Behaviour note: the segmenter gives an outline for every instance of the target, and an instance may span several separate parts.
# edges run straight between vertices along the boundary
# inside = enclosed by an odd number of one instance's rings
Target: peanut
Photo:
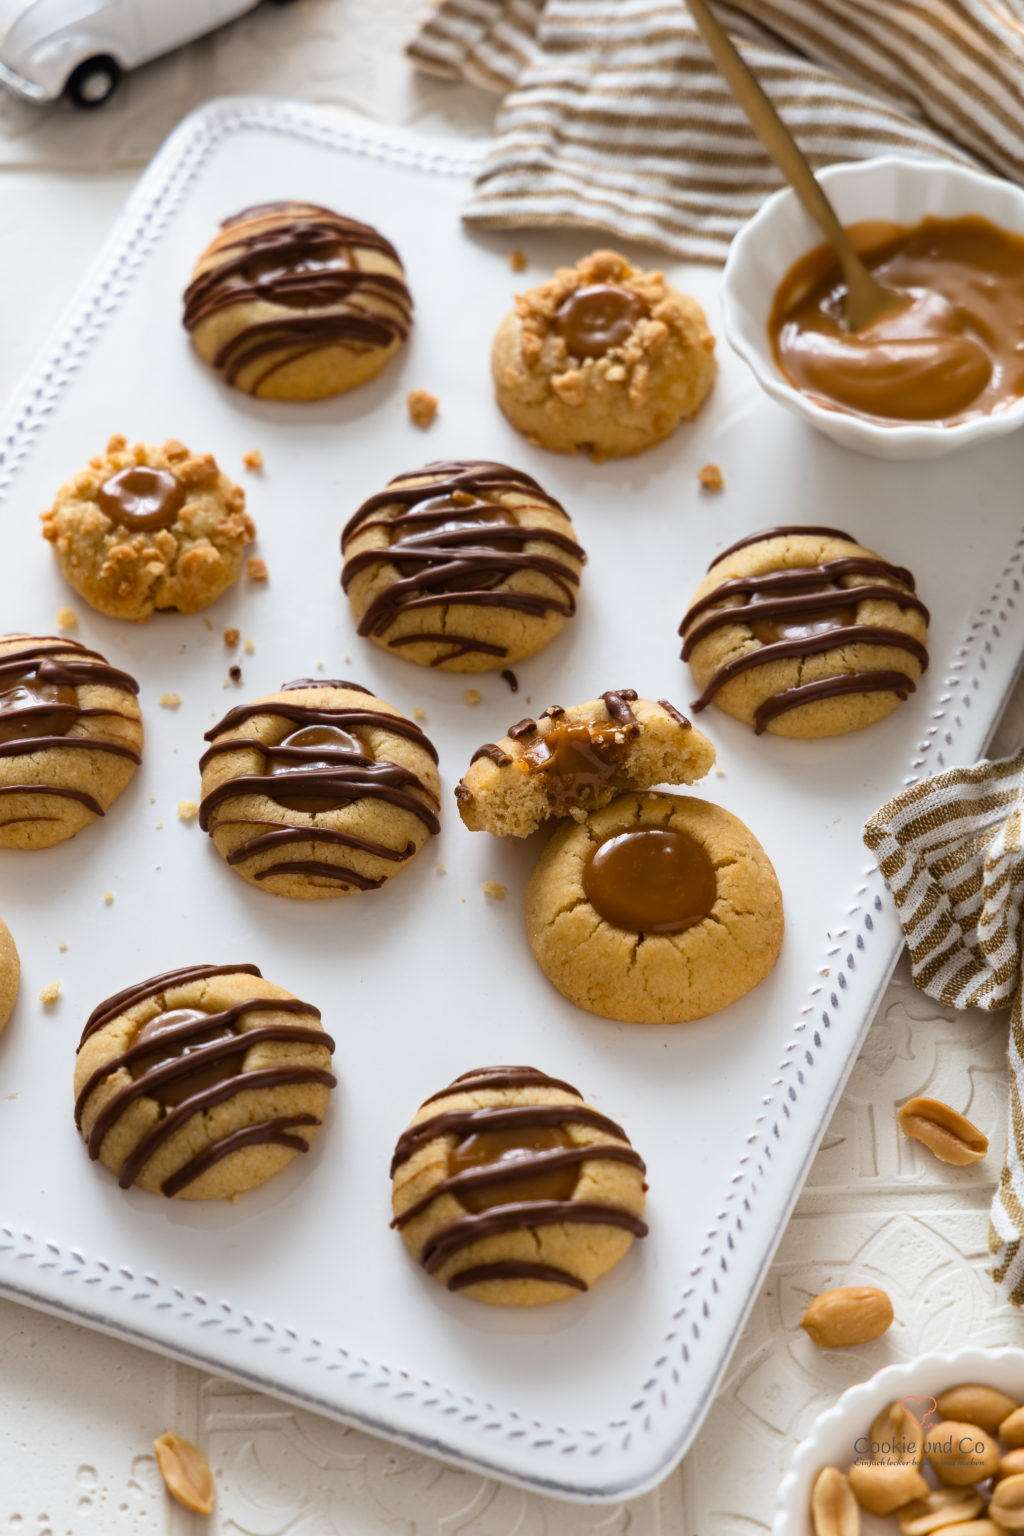
[[[1024,1472],[1024,1447],[1017,1447],[1009,1451],[1003,1456],[996,1473],[994,1475],[997,1480]]]
[[[1004,1536],[1000,1527],[989,1518],[981,1518],[940,1528],[933,1536]]]
[[[925,1443],[925,1454],[940,1479],[945,1483],[958,1486],[972,1484],[987,1479],[997,1470],[1002,1453],[996,1441],[977,1425],[961,1421],[945,1420],[928,1431]]]
[[[1024,1531],[1024,1474],[1014,1474],[999,1481],[992,1492],[988,1512],[989,1516],[998,1526],[1010,1531]]]
[[[1000,1437],[1010,1449],[1024,1448],[1024,1407],[1015,1407],[1001,1422],[998,1427],[998,1432]]]
[[[943,1419],[977,1425],[993,1435],[1001,1431],[1001,1425],[1019,1405],[1015,1400],[996,1388],[980,1383],[962,1383],[948,1389],[936,1397],[937,1407]]]
[[[897,1514],[902,1536],[929,1536],[951,1525],[970,1521],[983,1510],[985,1502],[983,1497],[972,1488],[961,1489],[948,1487],[930,1491],[927,1497],[902,1507]]]
[[[858,1462],[851,1467],[848,1476],[849,1484],[860,1505],[871,1513],[880,1516],[889,1515],[913,1500],[922,1500],[929,1494],[929,1487],[916,1467],[911,1465],[890,1465],[872,1462]]]
[[[196,1446],[169,1430],[153,1442],[158,1466],[168,1491],[180,1503],[194,1512],[207,1515],[212,1512],[215,1500],[215,1485],[207,1462]]]
[[[891,1325],[894,1315],[891,1300],[882,1289],[854,1286],[837,1288],[820,1294],[812,1300],[800,1325],[817,1345],[823,1348],[837,1348],[865,1343],[879,1337]]]
[[[886,1406],[873,1420],[869,1431],[872,1457],[884,1457],[888,1461],[894,1460],[919,1467],[922,1461],[924,1446],[924,1434],[919,1424],[908,1413],[899,1399]]]
[[[830,1466],[820,1472],[813,1486],[811,1506],[815,1536],[861,1536],[861,1521],[859,1508],[851,1490],[847,1477],[838,1469]]]
[[[897,1116],[900,1127],[907,1136],[920,1142],[942,1161],[955,1166],[966,1166],[983,1158],[988,1150],[988,1138],[963,1116],[941,1101],[926,1097],[915,1097],[903,1105]]]

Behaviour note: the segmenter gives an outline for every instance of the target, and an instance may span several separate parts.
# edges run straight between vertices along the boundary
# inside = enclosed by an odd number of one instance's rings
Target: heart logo
[[[926,1423],[933,1415],[937,1416],[937,1403],[935,1398],[931,1396],[924,1397],[906,1396],[902,1401],[902,1406],[909,1417],[922,1428],[926,1427]]]

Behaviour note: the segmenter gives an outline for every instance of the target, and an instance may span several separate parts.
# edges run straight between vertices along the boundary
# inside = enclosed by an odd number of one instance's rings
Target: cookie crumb
[[[204,624],[207,630],[212,632],[214,628],[212,621],[208,617],[204,619]]]
[[[321,658],[316,660],[315,665],[315,669],[319,671],[323,670],[325,665],[324,660]]]
[[[445,865],[439,863],[435,867],[435,873],[439,876],[446,875],[447,871]]]
[[[164,825],[163,821],[155,824],[155,828],[158,830],[163,830]]]
[[[199,811],[199,805],[194,801],[187,799],[183,799],[178,802],[177,807],[178,816],[181,821],[188,823],[193,821],[197,818]]]
[[[415,707],[412,712],[414,719],[419,722],[426,721],[428,717],[426,711],[419,707]]]
[[[713,492],[721,491],[724,487],[724,477],[721,469],[716,463],[707,463],[699,470],[697,478],[703,487],[707,490]]]
[[[156,803],[156,799],[155,795],[149,795],[149,802],[151,805]]]
[[[179,694],[167,692],[162,695],[159,700],[159,705],[167,709],[177,709],[181,703],[181,698]]]
[[[716,764],[714,769],[715,777],[721,779],[726,776],[724,770],[720,765]]]
[[[59,997],[61,989],[61,983],[58,981],[53,981],[44,986],[39,993],[39,1000],[46,1006],[56,1003]]]
[[[60,952],[66,952],[68,947],[67,943],[61,940],[58,947]]]
[[[473,688],[465,689],[464,698],[466,704],[471,707],[478,706],[482,701],[482,696],[478,689]]]
[[[263,456],[259,449],[253,449],[246,452],[242,458],[242,462],[245,468],[251,471],[256,472],[262,471],[264,464]]]
[[[246,654],[251,655],[254,653],[255,649],[254,641],[250,638],[246,638],[243,645],[243,649]]]
[[[113,891],[106,891],[104,894],[104,901],[107,906],[112,905],[115,899]]]
[[[407,408],[412,422],[421,429],[426,429],[431,425],[437,416],[439,403],[437,397],[424,390],[412,390],[407,396]]]
[[[229,669],[229,676],[233,682],[239,682],[242,677],[242,671],[240,666],[236,665],[232,665]]]
[[[233,647],[238,645],[240,638],[240,631],[236,628],[229,628],[224,631],[224,642],[228,647]]]
[[[247,558],[246,567],[247,578],[253,582],[263,582],[268,580],[268,569],[264,559],[255,556]]]
[[[517,248],[509,252],[508,259],[509,266],[512,271],[518,273],[524,272],[527,268],[527,260],[523,252]]]
[[[481,889],[486,896],[496,901],[503,901],[506,897],[507,893],[507,889],[505,885],[499,882],[493,881],[486,881],[481,884]]]
[[[65,629],[72,629],[78,627],[78,617],[74,610],[67,606],[62,606],[58,611],[56,615],[56,622],[59,627]]]

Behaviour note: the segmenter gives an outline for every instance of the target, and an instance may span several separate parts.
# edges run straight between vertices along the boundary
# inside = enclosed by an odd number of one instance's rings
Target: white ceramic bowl
[[[823,243],[822,235],[789,188],[770,197],[733,240],[724,272],[722,298],[726,338],[751,369],[765,392],[842,445],[876,457],[892,459],[932,458],[1009,432],[1024,424],[1024,398],[997,413],[950,426],[928,423],[880,424],[819,405],[786,382],[773,359],[767,328],[773,297],[784,276],[804,253]],[[1024,235],[1024,188],[944,161],[887,157],[829,167],[818,174],[844,225],[871,218],[912,226],[929,216],[951,218],[975,214],[1011,232]]]
[[[1019,1399],[1024,1398],[1024,1349],[1009,1346],[992,1348],[972,1347],[953,1352],[922,1356],[908,1362],[888,1366],[869,1379],[846,1390],[833,1407],[819,1417],[808,1436],[796,1448],[789,1468],[780,1485],[771,1536],[814,1536],[809,1506],[813,1484],[821,1468],[832,1464],[844,1471],[855,1459],[854,1441],[866,1434],[875,1415],[890,1402],[911,1395],[918,1398],[934,1396],[957,1383],[975,1381],[990,1384]],[[864,1536],[894,1536],[898,1531],[894,1518],[883,1520],[863,1514]]]

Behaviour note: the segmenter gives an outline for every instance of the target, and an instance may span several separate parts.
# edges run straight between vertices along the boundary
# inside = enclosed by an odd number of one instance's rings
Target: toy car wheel
[[[94,109],[104,104],[114,94],[120,79],[121,71],[116,61],[108,56],[98,56],[82,62],[72,73],[66,84],[66,93],[75,105],[83,109]]]

